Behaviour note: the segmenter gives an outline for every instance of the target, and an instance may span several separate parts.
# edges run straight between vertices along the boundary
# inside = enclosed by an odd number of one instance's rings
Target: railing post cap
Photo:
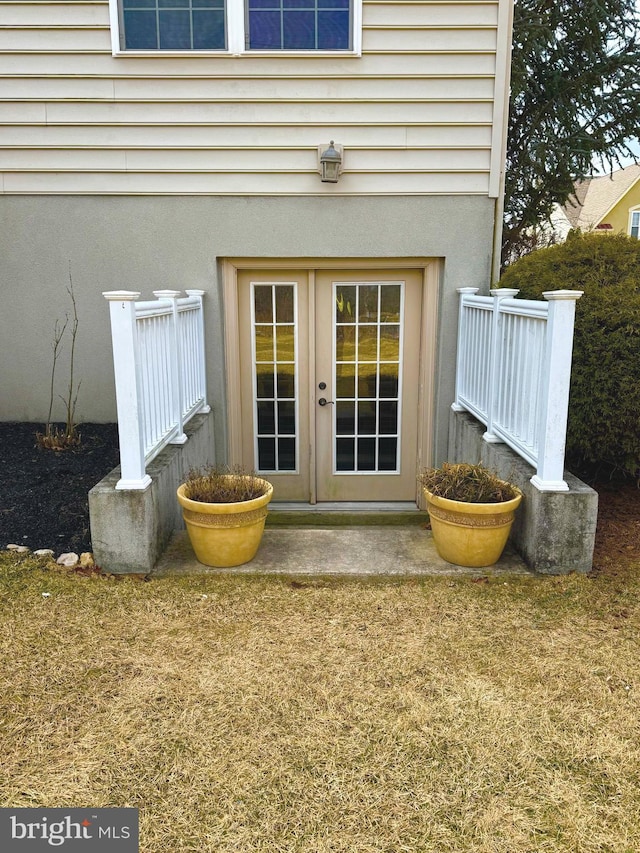
[[[559,300],[577,301],[583,295],[584,291],[574,290],[555,290],[553,291],[547,291],[542,294],[544,298],[550,301]]]
[[[103,297],[109,301],[135,301],[141,296],[140,292],[122,290],[114,291],[102,292]]]
[[[507,288],[494,288],[490,290],[490,295],[495,297],[499,299],[508,298],[514,298],[519,293],[519,289]]]
[[[206,295],[204,290],[194,289],[186,289],[185,291],[188,296],[202,296]]]
[[[166,298],[171,299],[175,299],[180,297],[181,291],[171,290],[156,290],[152,292],[154,296],[159,299]]]
[[[464,287],[460,288],[457,288],[457,293],[464,295],[473,295],[479,292],[479,288],[469,287]]]

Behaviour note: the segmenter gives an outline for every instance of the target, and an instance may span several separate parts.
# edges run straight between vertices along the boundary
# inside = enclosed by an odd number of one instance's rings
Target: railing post
[[[490,291],[491,296],[495,298],[492,310],[489,367],[489,383],[487,421],[487,428],[482,438],[489,443],[502,443],[502,439],[497,436],[493,429],[498,399],[498,377],[501,364],[501,340],[502,320],[500,312],[500,302],[506,298],[515,298],[519,291],[518,289],[496,288]]]
[[[167,300],[171,302],[172,310],[172,318],[170,339],[169,344],[171,369],[172,375],[170,379],[171,394],[173,413],[173,419],[177,428],[177,435],[171,440],[170,444],[184,444],[188,440],[184,430],[183,418],[184,402],[183,377],[181,366],[177,300],[180,295],[180,291],[172,290],[153,291],[154,296],[160,300]]]
[[[211,409],[207,402],[206,362],[205,347],[205,334],[203,304],[203,298],[205,291],[192,289],[186,291],[187,296],[197,298],[199,302],[199,308],[198,331],[199,336],[198,343],[198,356],[200,373],[201,389],[203,403],[200,410],[203,413],[209,413]]]
[[[465,360],[466,336],[466,328],[464,320],[464,297],[468,295],[474,295],[478,293],[479,288],[469,287],[457,288],[457,292],[460,296],[458,314],[457,354],[456,359],[455,394],[455,400],[451,407],[454,412],[460,412],[465,411],[465,407],[460,403],[460,390],[463,383],[463,376]]]
[[[136,312],[135,300],[140,297],[140,292],[124,291],[112,291],[101,294],[109,301],[118,421],[121,470],[121,478],[114,488],[120,490],[146,490],[151,483],[151,478],[145,473],[144,444],[141,420],[139,384],[139,362],[137,348]]]
[[[583,295],[582,291],[559,290],[542,293],[549,302],[549,308],[542,379],[543,384],[538,439],[538,457],[537,472],[530,482],[540,491],[568,491],[568,486],[563,478],[571,368],[576,301]]]

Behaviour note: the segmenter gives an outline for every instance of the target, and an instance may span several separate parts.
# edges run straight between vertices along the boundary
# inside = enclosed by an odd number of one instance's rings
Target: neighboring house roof
[[[640,178],[640,165],[634,164],[604,176],[588,178],[583,181],[577,182],[575,186],[575,196],[568,200],[562,209],[572,227],[587,230],[593,229],[601,223],[608,213]]]

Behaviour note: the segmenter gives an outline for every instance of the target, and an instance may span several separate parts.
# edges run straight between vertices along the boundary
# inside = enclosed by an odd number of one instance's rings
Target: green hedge
[[[593,463],[624,470],[634,476],[640,476],[640,241],[623,235],[584,234],[571,232],[566,243],[537,251],[519,260],[507,269],[500,281],[500,287],[519,288],[519,298],[540,299],[543,291],[564,289],[585,291],[577,305],[567,441],[567,463],[572,467]]]

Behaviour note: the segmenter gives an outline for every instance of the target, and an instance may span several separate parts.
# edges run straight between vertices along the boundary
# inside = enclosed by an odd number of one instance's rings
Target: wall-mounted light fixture
[[[328,182],[337,183],[341,172],[343,146],[339,145],[335,146],[334,141],[331,140],[328,148],[322,151],[322,147],[318,147],[319,159],[319,170],[322,182]]]

